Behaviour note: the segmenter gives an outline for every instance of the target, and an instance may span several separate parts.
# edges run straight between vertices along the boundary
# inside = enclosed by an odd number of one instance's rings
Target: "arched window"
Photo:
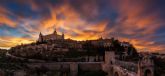
[[[144,76],[152,76],[152,74],[150,70],[148,69],[144,72]]]
[[[116,71],[114,75],[115,76],[119,76],[119,75]]]
[[[113,65],[113,63],[114,62],[110,61],[110,64]]]

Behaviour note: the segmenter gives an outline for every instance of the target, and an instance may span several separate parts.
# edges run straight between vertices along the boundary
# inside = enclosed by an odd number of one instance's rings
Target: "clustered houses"
[[[23,45],[19,45],[15,47],[11,48],[10,52],[9,53],[13,55],[22,57],[31,58],[48,59],[59,60],[61,60],[57,58],[65,58],[65,60],[69,60],[68,57],[70,58],[70,55],[72,56],[76,55],[79,57],[75,57],[80,59],[84,58],[86,62],[87,61],[94,61],[103,60],[103,56],[105,50],[109,50],[114,46],[116,46],[115,42],[114,44],[115,39],[114,38],[108,39],[104,39],[100,38],[96,40],[78,41],[73,40],[64,38],[64,34],[60,35],[57,34],[56,30],[53,30],[55,31],[51,34],[47,35],[43,35],[40,33],[39,37],[36,43],[27,44]],[[124,53],[123,55],[127,56],[128,55],[127,53],[128,47],[133,46],[127,42],[118,42],[117,40],[115,41],[119,43],[119,46],[123,47],[125,51],[123,51]],[[102,51],[103,54],[101,55],[100,55]],[[73,53],[71,54],[69,53]]]
[[[55,44],[32,44],[28,45],[21,45],[14,48],[13,47],[11,53],[14,55],[24,57],[30,57],[34,58],[37,57],[38,54],[38,57],[43,56],[41,57],[46,57],[54,55],[58,56],[56,54],[56,53],[61,52],[62,55],[62,52],[65,52],[69,50],[64,46],[57,44],[59,45]]]
[[[53,74],[57,74],[57,76],[79,76],[76,74],[83,74],[86,72],[90,71],[99,72],[97,71],[103,72],[109,74],[106,76],[112,76],[110,75],[117,76],[145,76],[143,75],[146,71],[147,75],[144,75],[148,76],[148,71],[149,71],[149,76],[154,76],[152,75],[154,74],[153,67],[153,61],[150,61],[151,57],[147,57],[141,56],[137,53],[135,47],[134,49],[133,45],[127,42],[121,42],[113,38],[109,39],[105,39],[101,38],[94,40],[78,41],[64,38],[64,34],[62,35],[58,35],[56,31],[52,33],[54,34],[46,35],[42,35],[40,32],[39,38],[36,42],[29,44],[20,45],[13,47],[7,52],[5,53],[7,58],[11,61],[15,60],[15,61],[20,63],[19,65],[18,64],[11,64],[9,65],[5,64],[1,65],[9,66],[11,65],[15,70],[16,71],[1,70],[0,68],[0,76],[4,74],[12,73],[15,76],[25,76],[26,74],[30,74],[27,76],[32,76],[34,73],[34,76],[42,74],[44,74],[48,76],[47,71],[48,70]],[[25,64],[20,62],[30,62],[31,63]],[[44,73],[42,69],[46,69]],[[20,69],[24,69],[25,70],[20,70]],[[7,69],[9,68],[4,68]]]

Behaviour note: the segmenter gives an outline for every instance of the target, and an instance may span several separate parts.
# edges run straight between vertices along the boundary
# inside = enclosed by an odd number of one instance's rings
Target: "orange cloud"
[[[61,28],[65,30],[67,32],[63,32],[66,34],[66,38],[71,38],[77,40],[96,39],[102,35],[94,33],[96,32],[100,32],[100,33],[104,31],[108,23],[108,21],[93,22],[89,22],[82,18],[80,14],[76,11],[75,12],[75,8],[74,10],[69,3],[65,3],[62,5],[57,7],[49,6],[50,8],[51,14],[51,18],[49,19],[44,20],[41,25],[43,27],[40,27],[46,31],[41,31],[44,32],[46,34],[53,33],[51,32],[55,29],[51,27],[54,27],[54,23],[57,29],[60,29]],[[57,15],[60,14],[61,14],[65,17],[61,19],[57,19]],[[78,35],[74,35],[73,37],[73,33],[75,33]],[[83,31],[87,31],[86,30],[91,32],[85,32]],[[50,31],[47,31],[48,30]]]
[[[0,24],[10,25],[8,26],[13,27],[17,26],[16,25],[16,23],[10,19],[6,17],[2,16],[0,16]]]
[[[150,10],[152,3],[150,0],[116,0],[112,0],[111,2],[111,6],[115,9],[117,10],[119,15],[116,21],[117,22],[114,26],[114,27],[109,30],[107,34],[108,34],[113,32],[118,33],[120,33],[115,36],[121,38],[119,39],[131,42],[137,49],[140,49],[139,51],[143,51],[141,49],[147,49],[152,52],[163,50],[163,47],[159,45],[156,45],[154,41],[148,40],[147,41],[148,37],[150,40],[151,38],[150,36],[154,35],[154,33],[163,25],[161,24],[165,24],[159,17],[159,12],[155,11],[150,12]],[[121,35],[127,35],[132,36],[129,38],[129,37],[125,37]],[[136,36],[140,36],[141,39],[137,38],[135,38],[136,37]],[[134,37],[134,38],[132,38],[131,37]]]
[[[154,41],[147,41],[140,39],[132,39],[121,37],[118,39],[121,41],[127,41],[131,43],[131,45],[132,43],[134,47],[135,46],[138,52],[156,52],[164,50],[164,46],[162,45],[156,45]]]
[[[0,7],[0,25],[3,24],[7,25],[11,27],[15,27],[17,23],[11,19],[9,18],[8,18],[7,14],[13,14],[4,8],[2,7]]]
[[[6,24],[10,26],[10,27],[14,27],[18,25],[16,24],[21,24],[23,29],[19,29],[23,34],[28,35],[32,38],[30,39],[24,38],[20,38],[10,37],[12,38],[7,37],[6,39],[9,39],[10,42],[5,41],[5,38],[2,38],[1,39],[0,47],[11,47],[21,43],[21,39],[23,43],[30,43],[31,39],[35,41],[38,37],[39,32],[41,32],[44,34],[48,34],[52,33],[55,27],[59,31],[60,35],[63,31],[64,32],[66,38],[70,38],[76,40],[90,40],[97,39],[102,36],[106,38],[106,37],[109,38],[109,34],[114,33],[115,33],[114,37],[118,37],[123,41],[129,41],[139,49],[143,49],[147,48],[152,51],[158,50],[162,50],[164,46],[156,45],[154,41],[145,41],[149,38],[149,36],[153,35],[158,28],[165,23],[160,19],[158,18],[159,12],[155,11],[150,12],[149,13],[147,9],[149,9],[151,3],[150,0],[110,0],[112,1],[110,5],[116,11],[118,15],[116,19],[115,18],[114,23],[110,23],[110,20],[101,20],[96,22],[87,20],[88,18],[92,19],[97,18],[100,12],[99,11],[99,7],[96,1],[91,0],[88,2],[80,0],[76,1],[77,3],[80,2],[77,6],[80,8],[75,8],[73,2],[73,4],[66,0],[59,5],[54,5],[48,2],[45,3],[41,6],[36,2],[33,0],[28,0],[26,3],[30,4],[33,11],[37,11],[43,7],[47,7],[49,11],[48,12],[50,13],[50,17],[41,17],[39,20],[19,18],[21,19],[18,19],[24,23],[18,23],[18,21],[13,21],[12,19],[8,18],[6,14],[15,15],[8,11],[8,10],[1,7],[0,8],[0,23]],[[38,25],[36,29],[30,25]],[[141,36],[141,39],[137,38],[132,38],[137,36]],[[131,38],[127,37],[123,36],[124,35],[129,35],[130,37]],[[24,1],[20,0],[22,2],[20,3],[25,3]],[[109,26],[114,26],[110,28],[109,27]],[[60,18],[57,17],[60,15]]]
[[[142,34],[152,34],[159,26],[160,28],[160,20],[158,19],[158,15],[159,13],[155,11],[148,13],[148,11],[147,11],[149,8],[150,4],[151,4],[149,0],[137,0],[139,1],[131,0],[114,0],[116,1],[112,1],[113,7],[116,8],[119,13],[119,18],[118,16],[117,22],[118,22],[120,26],[116,26],[116,28],[126,29],[122,31],[126,33],[127,34],[134,34],[138,32],[136,30],[146,29],[143,31],[138,31]]]
[[[7,48],[11,47],[22,44],[27,44],[33,42],[35,42],[31,39],[26,38],[12,37],[7,36],[3,37],[0,37],[0,47]]]

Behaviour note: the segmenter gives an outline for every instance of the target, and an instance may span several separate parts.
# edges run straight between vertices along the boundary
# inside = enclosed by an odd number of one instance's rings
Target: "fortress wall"
[[[39,68],[43,66],[51,70],[51,69],[54,70],[59,70],[64,69],[64,70],[68,69],[69,71],[70,68],[74,66],[75,65],[69,66],[74,63],[72,62],[57,62],[55,63],[27,63],[27,66],[30,68],[35,69],[36,67]],[[75,64],[77,64],[79,69],[86,71],[101,70],[102,68],[102,62],[78,62]]]
[[[93,71],[102,70],[102,65],[101,64],[103,63],[79,63],[79,65],[78,65],[80,70],[89,71]]]
[[[58,70],[65,69],[65,70],[70,68],[70,65],[66,63],[31,63],[27,64],[29,66],[27,67],[33,68],[33,69],[37,67],[37,68],[41,68],[43,66],[51,70]]]

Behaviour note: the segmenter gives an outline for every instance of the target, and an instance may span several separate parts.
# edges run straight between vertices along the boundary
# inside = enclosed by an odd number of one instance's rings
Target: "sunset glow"
[[[76,40],[92,40],[97,39],[101,37],[106,38],[114,37],[122,41],[128,41],[131,43],[140,51],[148,50],[152,52],[163,52],[164,54],[165,48],[165,13],[165,9],[164,0],[11,0],[0,0],[0,48],[9,48],[17,45],[30,43],[36,41],[40,32],[44,34],[48,34],[52,33],[55,28],[59,31],[58,34],[64,33],[66,38],[70,38]]]

